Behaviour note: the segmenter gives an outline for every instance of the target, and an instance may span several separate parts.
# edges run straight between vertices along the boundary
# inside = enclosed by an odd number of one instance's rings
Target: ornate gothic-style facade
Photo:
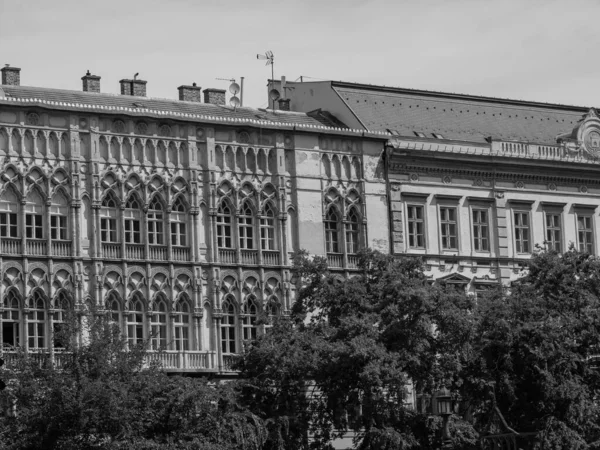
[[[180,86],[180,100],[147,99],[145,80],[121,80],[121,95],[100,94],[100,78],[89,73],[83,77],[83,92],[20,86],[20,69],[5,66],[0,91],[0,187],[1,339],[6,354],[18,346],[33,354],[48,354],[60,365],[60,343],[54,341],[54,331],[63,322],[66,310],[93,310],[118,324],[130,345],[150,338],[152,350],[166,350],[149,356],[160,358],[167,371],[228,373],[233,356],[240,352],[244,341],[264,331],[273,317],[288,312],[295,293],[289,270],[291,252],[303,248],[314,254],[328,254],[332,267],[344,277],[356,267],[356,252],[367,245],[387,252],[389,231],[386,226],[367,227],[367,216],[387,224],[386,188],[380,159],[387,135],[337,128],[324,117],[224,106],[224,92],[208,88],[201,103],[199,86]]]

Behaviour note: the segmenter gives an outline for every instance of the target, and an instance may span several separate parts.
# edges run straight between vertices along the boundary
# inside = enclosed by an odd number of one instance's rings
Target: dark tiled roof
[[[489,137],[501,140],[511,140],[549,144],[555,144],[557,135],[571,131],[587,112],[587,108],[464,95],[360,85],[333,81],[332,86],[367,129],[383,131],[387,130],[401,136],[415,136],[415,132],[422,133],[431,139],[435,133],[447,139],[482,142]]]
[[[190,102],[166,99],[161,99],[76,91],[24,86],[15,86],[3,85],[0,87],[8,97],[26,99],[34,99],[71,104],[79,104],[97,106],[149,109],[149,110],[188,114],[204,115],[222,118],[259,120],[296,125],[301,124],[312,126],[331,126],[329,121],[324,118],[310,116],[304,113],[290,112],[260,110],[246,107],[238,108],[234,111],[231,107],[219,106],[210,104]]]

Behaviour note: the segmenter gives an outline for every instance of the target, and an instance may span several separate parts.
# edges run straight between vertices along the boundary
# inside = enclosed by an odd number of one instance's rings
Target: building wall
[[[228,371],[234,354],[240,351],[244,338],[251,338],[266,327],[254,324],[260,314],[287,314],[295,296],[290,274],[290,253],[303,247],[313,254],[329,254],[333,268],[346,275],[356,266],[355,250],[370,245],[386,248],[387,228],[367,229],[366,213],[381,218],[385,216],[385,181],[371,169],[385,142],[337,133],[285,130],[178,121],[170,118],[140,117],[5,105],[0,106],[0,156],[2,160],[0,196],[0,258],[3,280],[0,292],[3,302],[2,339],[6,347],[21,345],[31,352],[53,351],[51,331],[65,308],[91,309],[119,323],[130,343],[152,336],[155,347],[166,346],[165,368],[177,371]],[[339,213],[336,252],[326,252],[323,221],[331,193]],[[349,206],[358,213],[359,245],[349,251],[345,243]],[[28,322],[36,315],[25,313],[26,308],[40,312],[38,334],[32,332]]]

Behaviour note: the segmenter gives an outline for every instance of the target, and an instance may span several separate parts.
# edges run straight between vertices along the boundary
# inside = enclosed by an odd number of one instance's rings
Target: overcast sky
[[[132,77],[137,72],[146,81],[149,97],[177,98],[177,86],[194,82],[200,86],[226,89],[230,83],[215,78],[245,78],[244,106],[266,107],[266,81],[271,69],[256,59],[256,54],[271,50],[275,55],[275,77],[330,79],[391,86],[600,107],[600,0],[545,1],[427,0],[413,1],[391,0],[278,0],[101,0],[0,0],[0,63],[21,67],[21,84],[79,90],[86,70],[102,77],[102,92],[119,93],[119,79]]]

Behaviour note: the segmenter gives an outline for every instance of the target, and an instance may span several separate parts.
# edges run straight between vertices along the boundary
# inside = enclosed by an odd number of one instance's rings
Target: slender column
[[[52,246],[51,231],[51,216],[50,211],[51,205],[51,201],[47,199],[46,204],[46,213],[43,219],[46,230],[46,243],[47,247],[46,254],[48,256],[53,256]]]
[[[222,315],[220,312],[216,312],[213,314],[214,330],[214,341],[216,346],[217,360],[217,367],[219,372],[223,372],[223,363],[222,346],[220,345],[221,325]]]
[[[190,212],[192,224],[192,232],[188,234],[190,234],[190,260],[194,262],[198,262],[199,260],[198,247],[195,243],[199,240],[197,238],[198,228],[198,216],[199,212],[197,208],[193,208]]]
[[[202,320],[203,316],[202,312],[196,312],[192,314],[193,326],[193,337],[192,344],[194,344],[189,347],[193,350],[198,351],[203,351],[202,339],[201,337],[202,335]]]
[[[212,261],[219,263],[220,262],[220,257],[218,252],[217,241],[217,236],[216,229],[217,225],[216,220],[217,219],[216,214],[211,214],[210,217],[211,226],[212,242]]]
[[[76,201],[74,200],[71,205],[71,226],[70,228],[72,232],[71,249],[71,255],[75,257],[81,257],[81,240],[80,236],[81,232],[81,226],[79,218],[80,218],[80,208],[81,204],[79,200]]]
[[[93,220],[95,227],[95,233],[93,233],[94,256],[100,258],[103,256],[101,238],[100,215],[100,204],[96,205],[92,205],[93,216]]]
[[[172,312],[168,315],[168,321],[167,335],[168,333],[167,345],[171,350],[175,350],[176,349],[172,347],[175,342],[175,323],[176,313]]]
[[[281,231],[278,235],[280,254],[280,265],[289,265],[288,256],[289,251],[287,247],[287,213],[283,212],[279,214],[279,230]]]
[[[167,229],[165,235],[166,233],[167,245],[167,257],[168,261],[172,261],[173,259],[172,241],[171,238],[171,209],[169,206],[166,210],[166,223]]]
[[[25,211],[26,204],[26,200],[22,198],[21,205],[20,215],[21,223],[21,239],[22,251],[23,255],[27,255],[28,253],[26,245],[27,241],[26,236],[26,209]]]
[[[348,268],[348,260],[346,240],[346,236],[347,222],[346,220],[343,220],[337,224],[341,225],[340,235],[341,251],[343,255],[343,268]]]
[[[148,260],[150,259],[149,244],[148,236],[147,232],[148,228],[148,220],[147,213],[148,215],[148,210],[147,206],[143,208],[142,223],[142,231],[141,229],[142,235],[146,236],[144,243],[144,249],[145,259]]]
[[[256,242],[256,247],[258,254],[258,265],[262,267],[263,263],[263,253],[261,235],[261,217],[259,214],[256,219],[256,222],[254,226],[254,230],[256,238],[255,240]]]
[[[46,343],[46,347],[49,351],[51,364],[54,365],[54,344],[53,340],[54,310],[50,308],[47,313],[48,317],[47,324],[48,322],[48,329],[45,336],[47,340]]]
[[[118,221],[120,229],[119,234],[121,242],[121,258],[126,259],[126,253],[125,230],[125,202],[121,202],[121,205],[119,211],[119,216]]]

